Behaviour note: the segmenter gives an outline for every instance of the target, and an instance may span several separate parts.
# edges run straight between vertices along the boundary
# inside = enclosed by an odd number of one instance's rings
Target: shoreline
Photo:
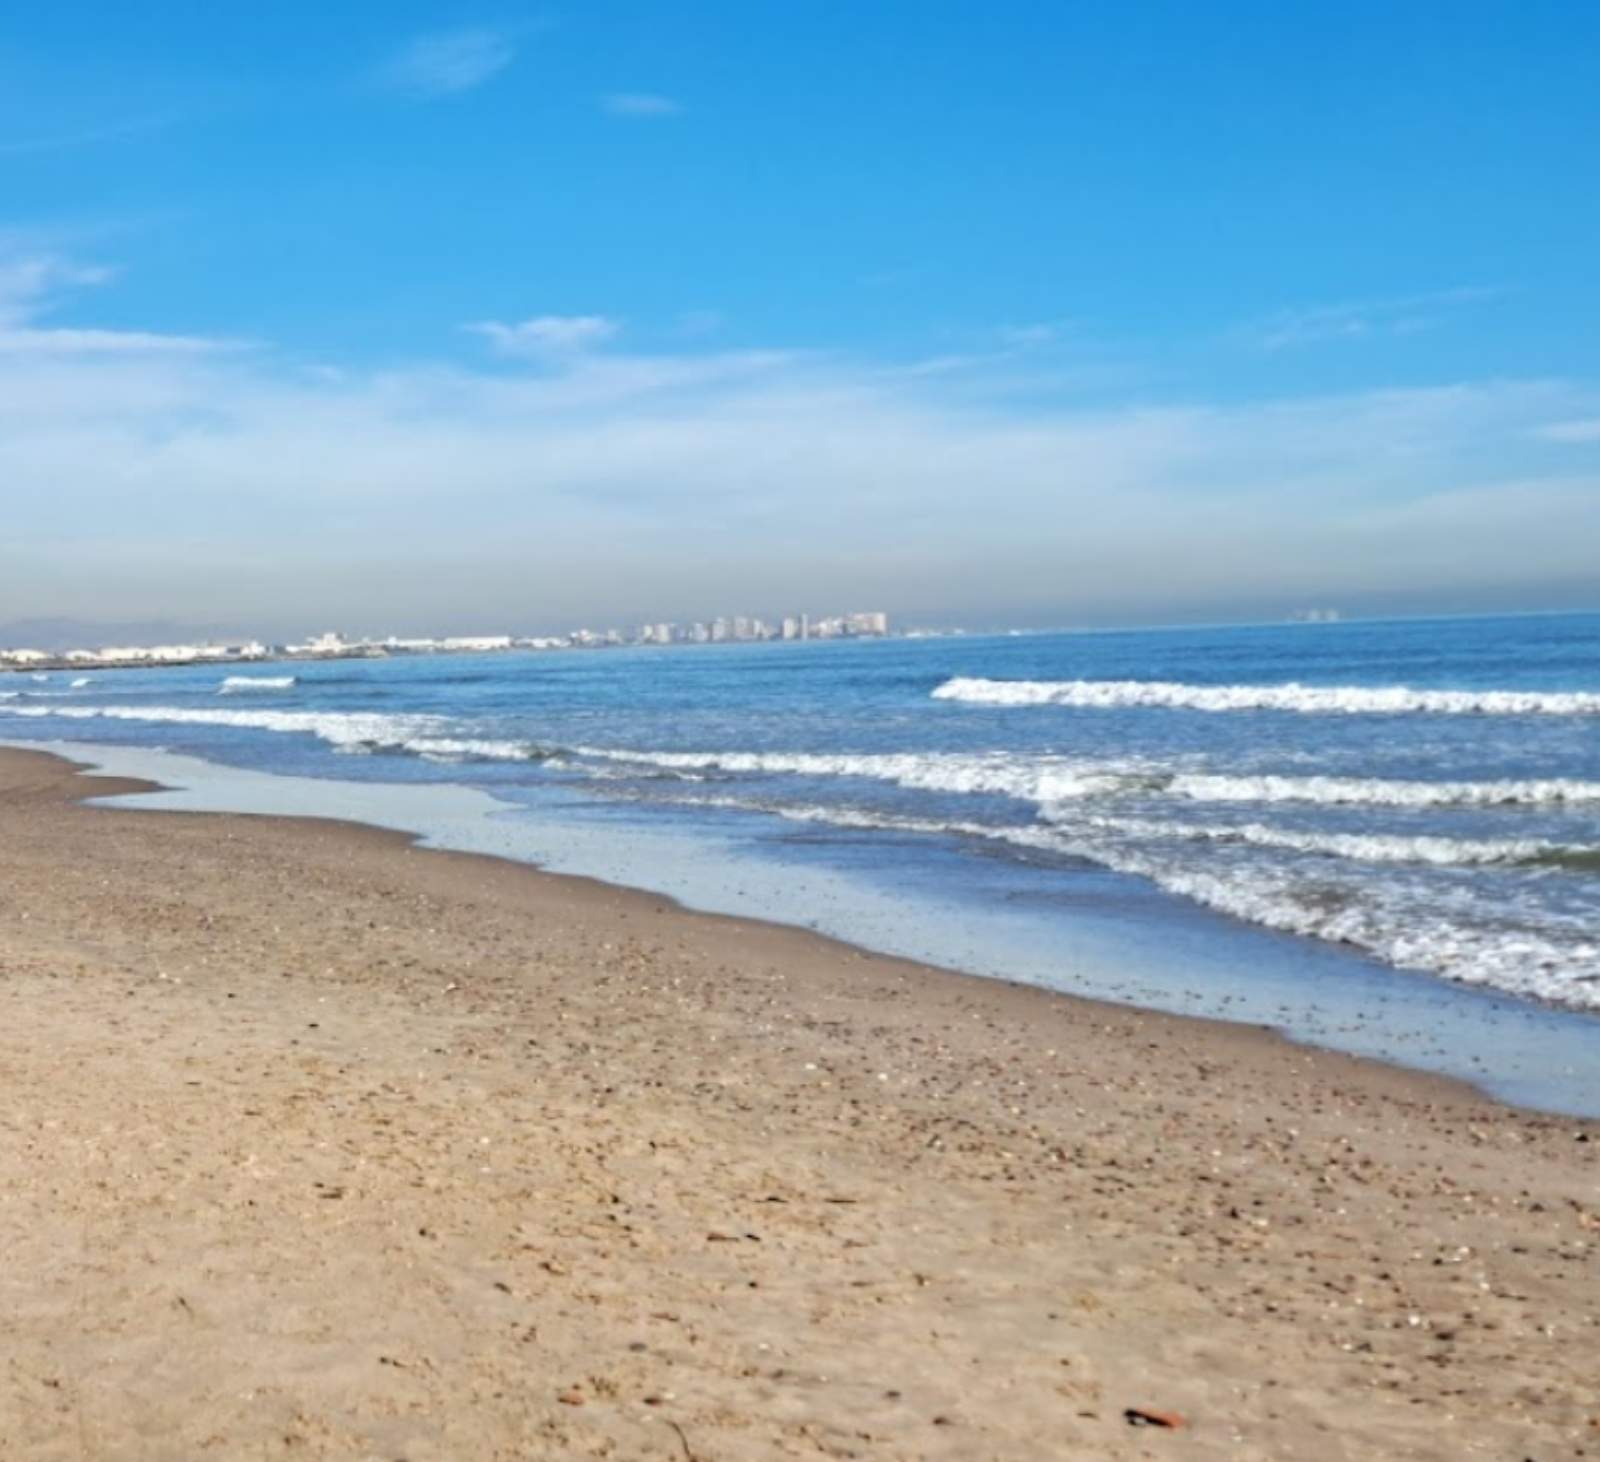
[[[592,841],[579,824],[537,813],[503,824],[493,814],[528,814],[528,809],[466,784],[343,781],[250,770],[158,750],[92,743],[0,741],[0,746],[60,757],[86,771],[98,763],[139,782],[149,802],[124,804],[121,810],[246,817],[298,815],[401,833],[422,849],[503,860],[514,866],[667,902],[686,912],[812,935],[863,955],[1110,1009],[1140,1011],[1266,1033],[1291,1045],[1461,1085],[1487,1101],[1556,1116],[1600,1118],[1600,1013],[1373,963],[1354,952],[1192,911],[1227,935],[1206,945],[1184,940],[1185,922],[1163,923],[1161,907],[1121,914],[1109,935],[1075,915],[1063,930],[1071,971],[1057,978],[1008,955],[982,968],[984,938],[1006,938],[1004,926],[984,930],[944,961],[928,952],[936,940],[903,938],[907,914],[885,923],[881,909],[866,903],[864,917],[839,917],[839,887],[822,881],[808,888],[815,907],[828,903],[829,915],[815,921],[789,888],[727,898],[722,880],[750,881],[752,864],[713,860],[695,877],[682,872],[694,844],[633,828]],[[777,897],[790,905],[770,914],[748,907]],[[952,933],[962,920],[943,910],[941,932]],[[1139,945],[1116,938],[1125,924]]]
[[[889,953],[820,930],[751,915],[696,908],[673,896],[588,874],[560,871],[507,855],[428,845],[425,834],[345,818],[107,805],[111,800],[180,790],[145,778],[107,774],[53,751],[34,753],[65,764],[84,782],[108,782],[112,790],[89,789],[74,801],[88,810],[204,819],[269,818],[289,824],[341,830],[356,837],[377,839],[441,859],[482,862],[565,885],[608,899],[627,915],[662,911],[726,929],[733,937],[749,930],[799,940],[832,957],[881,963],[902,976],[954,981],[975,990],[1000,989],[1010,999],[1048,1006],[1065,1001],[1088,1019],[1133,1015],[1180,1032],[1193,1026],[1224,1035],[1226,1039],[1264,1040],[1338,1063],[1349,1063],[1355,1073],[1416,1088],[1417,1097],[1485,1103],[1539,1119],[1600,1123],[1600,1115],[1574,1114],[1506,1101],[1465,1078],[1304,1041],[1271,1024],[1168,1011],[1138,1004],[1053,989],[1004,976],[988,975]],[[16,746],[0,744],[0,763]]]
[[[142,786],[82,773],[50,753],[0,750],[0,1224],[10,1345],[0,1376],[0,1458],[610,1456],[730,1462],[780,1457],[1440,1458],[1572,1455],[1595,1446],[1592,1346],[1600,1331],[1600,1123],[1513,1109],[1453,1081],[1308,1047],[1259,1028],[1137,1010],[872,955],[808,931],[674,908],[664,898],[486,856],[419,848],[404,834],[352,824],[231,814],[159,818],[82,802]],[[1127,1410],[1179,1413],[1177,1434],[1128,1424]]]

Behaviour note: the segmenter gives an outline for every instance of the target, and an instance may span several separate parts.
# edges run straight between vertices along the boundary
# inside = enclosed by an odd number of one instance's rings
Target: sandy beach
[[[1266,1032],[1110,1007],[881,958],[799,931],[691,913],[656,898],[484,858],[417,850],[402,836],[336,823],[84,808],[77,799],[125,789],[43,754],[0,753],[0,1458],[64,1458],[782,1458],[1562,1458],[1600,1455],[1600,1124],[1513,1110],[1447,1082],[1292,1045]]]

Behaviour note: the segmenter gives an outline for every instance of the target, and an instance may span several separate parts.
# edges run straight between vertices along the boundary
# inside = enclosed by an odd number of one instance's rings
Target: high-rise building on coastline
[[[891,634],[889,616],[884,611],[860,611],[839,615],[817,618],[804,614],[790,614],[774,620],[746,615],[721,616],[709,621],[683,624],[645,624],[634,637],[635,643],[648,644],[748,642],[773,640],[792,641],[816,639],[863,638],[885,637]]]

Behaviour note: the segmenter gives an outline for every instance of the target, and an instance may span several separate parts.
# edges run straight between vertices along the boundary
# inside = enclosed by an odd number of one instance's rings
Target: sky
[[[922,624],[1058,625],[1266,618],[1324,604],[1363,614],[1600,607],[1600,85],[1600,5],[1533,0],[1339,4],[905,0],[586,0],[582,5],[59,3],[13,8],[0,36],[0,621],[53,616],[223,625],[252,633],[541,630],[723,613],[882,608]]]

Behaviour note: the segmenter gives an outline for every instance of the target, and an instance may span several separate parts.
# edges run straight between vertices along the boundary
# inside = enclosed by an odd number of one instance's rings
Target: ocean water
[[[1532,1001],[1589,1018],[1563,1029],[1600,1037],[1600,615],[1575,615],[445,657],[0,677],[0,738],[163,749],[250,772],[368,784],[460,783],[496,798],[504,852],[663,888],[709,906],[811,923],[900,952],[928,953],[805,905],[825,883],[830,907],[900,906],[907,921],[938,920],[965,968],[1107,993],[1071,970],[1074,949],[1123,947],[1143,980],[1170,989],[1152,928],[1174,964],[1221,973],[1234,957],[1276,964],[1272,1001],[1378,1000],[1383,970],[1403,1006],[1417,989],[1485,992],[1501,1011]],[[700,868],[698,894],[658,862]],[[1215,988],[1200,1003],[1221,1014],[1230,1008]]]

